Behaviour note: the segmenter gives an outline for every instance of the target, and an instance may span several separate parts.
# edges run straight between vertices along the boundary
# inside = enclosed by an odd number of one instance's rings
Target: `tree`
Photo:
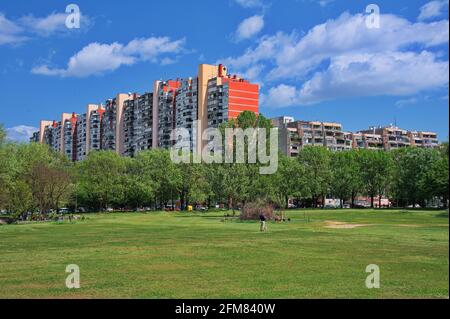
[[[141,161],[141,156],[137,159],[129,158],[124,158],[125,163],[124,186],[124,204],[128,207],[137,208],[147,206],[151,206],[154,198],[154,183],[148,176],[148,171],[145,166],[143,161]]]
[[[214,166],[213,164],[209,165],[202,163],[192,163],[192,156],[191,158],[191,164],[185,163],[181,163],[177,165],[180,177],[180,182],[178,186],[178,192],[180,199],[181,209],[185,209],[190,203],[199,203],[208,201],[208,205],[210,204],[211,188],[208,178],[207,166]]]
[[[409,148],[396,151],[393,153],[396,165],[395,170],[395,196],[399,204],[415,206],[417,204],[424,206],[426,201],[435,196],[439,196],[444,198],[448,198],[448,157],[442,153],[435,149],[413,148]]]
[[[387,192],[392,181],[393,163],[391,155],[389,152],[377,150],[371,150],[363,149],[359,151],[357,158],[361,175],[361,179],[363,183],[365,192],[368,194],[371,200],[371,208],[374,208],[374,197],[379,194],[379,207],[381,207],[381,196]]]
[[[307,177],[305,173],[305,168],[297,159],[289,157],[280,153],[279,156],[279,160],[278,171],[273,176],[269,175],[268,177],[274,181],[275,187],[275,191],[278,196],[278,202],[282,207],[282,203],[288,209],[288,201],[289,197],[300,198],[309,196],[310,192]]]
[[[342,209],[344,200],[351,199],[351,204],[353,208],[355,198],[362,187],[361,175],[357,161],[357,155],[356,151],[348,151],[344,152],[339,152],[333,153],[331,163],[332,176],[331,187],[332,192],[341,200],[340,204]]]
[[[77,186],[76,184],[77,197],[81,205],[96,209],[103,209],[107,208],[111,205],[115,207],[123,207],[125,202],[126,174],[127,167],[125,160],[116,153],[111,151],[100,151],[98,152],[91,152],[86,159],[76,164],[76,174]]]
[[[441,198],[445,209],[448,207],[449,191],[449,159],[448,154],[443,153],[437,158],[432,162],[429,168],[425,174],[424,179],[425,192],[427,195],[428,199],[435,197]]]
[[[48,146],[34,143],[32,144],[21,144],[9,143],[0,146],[0,184],[2,191],[0,195],[0,206],[6,207],[17,216],[24,212],[32,210],[37,207],[44,214],[51,208],[58,208],[59,204],[67,198],[71,192],[68,160],[58,153],[50,149]]]
[[[6,188],[4,188],[2,193],[6,199],[5,204],[8,210],[12,215],[13,218],[16,219],[23,214],[33,209],[34,205],[33,202],[33,198],[30,187],[28,185],[24,180],[20,179],[13,182]]]
[[[57,210],[60,204],[65,198],[66,200],[70,192],[71,181],[70,176],[62,167],[52,167],[46,163],[36,162],[27,173],[25,177],[37,206],[41,214],[46,214],[50,208]]]
[[[159,203],[160,206],[166,205],[170,199],[173,202],[179,191],[181,180],[181,175],[178,167],[171,161],[169,150],[159,149],[139,152],[135,160],[138,161],[139,170],[146,181],[151,184],[153,189],[152,193],[154,197],[153,201],[155,206]]]
[[[309,146],[300,151],[298,158],[299,162],[304,168],[305,174],[307,178],[311,196],[314,208],[318,206],[318,200],[320,196],[322,199],[322,204],[324,204],[325,195],[329,193],[331,177],[330,158],[330,152],[326,147]]]

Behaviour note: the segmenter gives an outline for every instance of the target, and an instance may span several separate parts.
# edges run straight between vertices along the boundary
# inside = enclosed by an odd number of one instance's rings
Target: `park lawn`
[[[199,213],[166,213],[162,212],[142,213],[87,214],[84,221],[0,226],[0,298],[449,298],[449,244],[448,213],[444,211],[364,210],[300,210],[285,212],[292,222],[277,224],[270,222],[268,232],[260,234],[258,222],[244,222],[230,218],[224,222],[223,212]],[[81,272],[81,288],[69,290],[65,286],[65,269],[67,264],[78,264]],[[381,289],[366,289],[366,267],[369,263],[379,265],[381,274]],[[326,228],[333,222],[366,225],[358,228]]]

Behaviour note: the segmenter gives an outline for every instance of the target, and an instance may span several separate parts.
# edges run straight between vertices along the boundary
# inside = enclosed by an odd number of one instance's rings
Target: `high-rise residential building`
[[[188,130],[190,135],[190,147],[200,153],[205,143],[202,138],[203,132],[209,127],[216,127],[221,123],[237,117],[242,112],[246,110],[259,114],[259,86],[236,76],[228,74],[226,66],[201,64],[198,69],[197,77],[165,81],[155,81],[154,88],[154,99],[153,104],[158,107],[154,107],[153,120],[154,133],[153,138],[153,147],[169,147],[175,144],[170,133],[177,128],[183,128]]]
[[[77,161],[77,115],[73,112],[69,119],[68,115],[63,113],[63,123],[64,123],[62,127],[63,131],[61,144],[62,146],[61,153],[66,154],[67,158],[73,161]]]
[[[194,126],[196,122],[197,118],[197,111],[198,99],[197,101],[198,88],[197,84],[198,82],[198,78],[189,78],[180,81],[180,86],[177,91],[176,99],[175,122],[175,127],[181,127],[185,129],[189,132],[189,137],[186,137],[184,142],[189,144],[191,150],[196,149],[196,140],[194,136],[196,132]]]
[[[89,152],[96,150],[100,150],[101,148],[103,132],[102,125],[102,118],[104,113],[104,109],[102,105],[88,104],[86,112],[78,116],[77,121],[77,144],[76,148],[77,152],[77,156],[76,160],[81,160],[85,159]]]
[[[100,143],[102,134],[101,119],[104,110],[102,106],[90,104],[87,108],[87,112],[80,115],[73,113],[63,113],[60,121],[41,121],[39,131],[34,133],[31,141],[36,142],[44,143],[48,145],[53,149],[67,156],[68,159],[75,161],[84,159],[90,150],[98,150],[102,148]]]
[[[122,94],[117,95],[114,99],[108,99],[105,103],[105,112],[102,122],[104,133],[102,144],[102,149],[107,150],[111,150],[116,151],[119,155],[123,155],[125,146],[123,142],[124,137],[124,133],[123,129],[124,127],[123,122],[124,116],[123,112],[124,106],[125,101],[132,98],[133,94]]]
[[[123,141],[124,145],[124,151],[123,155],[128,156],[135,156],[140,151],[152,148],[152,133],[153,111],[153,93],[146,93],[142,95],[134,94],[129,99],[124,102],[124,115],[123,126],[124,137]]]
[[[153,127],[157,129],[156,142],[156,147],[164,148],[168,148],[172,146],[173,142],[171,139],[171,133],[176,127],[176,104],[177,90],[180,86],[181,82],[180,80],[173,81],[172,79],[167,81],[157,81],[155,94],[157,95],[157,104],[155,105],[157,117],[153,116]]]
[[[226,68],[219,64],[219,69],[218,76],[209,80],[208,83],[208,107],[207,111],[208,115],[208,127],[216,127],[221,123],[238,117],[240,113],[246,110],[258,114],[259,110],[259,86],[255,84],[252,84],[245,80],[234,75],[232,76],[226,73]]]
[[[41,120],[39,126],[39,131],[33,133],[33,135],[31,139],[29,140],[32,142],[44,143],[46,129],[47,127],[52,125],[53,123],[53,121],[43,120]]]
[[[198,69],[198,75],[189,78],[154,82],[153,93],[137,94],[119,94],[114,98],[106,100],[104,107],[89,103],[86,113],[80,115],[64,113],[60,122],[52,121],[41,121],[40,129],[31,140],[48,144],[53,148],[65,154],[72,160],[83,160],[91,150],[112,150],[123,156],[134,156],[139,151],[156,147],[169,148],[176,142],[172,140],[172,133],[174,129],[181,128],[188,130],[190,149],[200,152],[206,141],[202,141],[202,133],[209,127],[217,127],[221,123],[237,117],[243,111],[247,110],[259,114],[259,86],[234,75],[228,75],[226,66],[201,64]]]

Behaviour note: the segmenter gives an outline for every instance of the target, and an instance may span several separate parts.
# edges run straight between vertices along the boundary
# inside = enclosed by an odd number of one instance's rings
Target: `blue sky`
[[[298,119],[342,122],[345,130],[354,131],[372,126],[394,123],[406,129],[433,130],[439,134],[440,140],[448,140],[448,0],[424,1],[275,0],[171,1],[82,1],[66,2],[58,0],[25,1],[21,0],[12,1],[0,0],[0,120],[8,129],[10,138],[20,140],[29,134],[41,119],[57,119],[61,112],[84,112],[86,103],[100,103],[120,92],[151,92],[153,80],[194,76],[199,63],[225,63],[230,71],[261,84],[261,112],[268,117],[287,115]],[[78,5],[82,13],[80,29],[65,28],[66,6],[71,3]],[[367,28],[366,5],[376,3],[380,10],[379,28]]]

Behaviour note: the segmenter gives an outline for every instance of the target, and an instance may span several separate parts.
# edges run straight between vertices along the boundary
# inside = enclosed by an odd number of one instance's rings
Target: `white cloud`
[[[405,19],[392,15],[381,15],[381,27],[377,29],[367,29],[365,22],[365,16],[361,14],[351,15],[345,12],[339,18],[317,25],[307,32],[305,36],[299,37],[294,33],[287,35],[283,33],[262,37],[256,48],[248,49],[242,56],[220,59],[225,63],[243,70],[254,64],[259,64],[263,61],[275,65],[267,76],[269,80],[288,78],[298,78],[302,79],[324,62],[338,55],[353,53],[373,53],[400,50],[414,44],[427,48],[442,44],[448,43],[449,25],[448,20],[428,23],[412,23]]]
[[[419,102],[419,99],[415,97],[413,97],[411,98],[398,100],[395,104],[395,105],[399,107],[403,107],[407,105],[411,105],[416,104]]]
[[[270,88],[267,94],[261,94],[261,104],[268,107],[274,108],[278,108],[291,106],[299,104],[300,98],[299,93],[295,86],[283,84],[278,85],[278,86]]]
[[[254,80],[256,78],[255,74],[257,73],[257,77],[260,77],[261,73],[265,67],[263,62],[271,61],[275,55],[285,46],[286,46],[293,41],[293,36],[289,36],[280,32],[272,36],[265,36],[258,40],[258,46],[254,49],[247,49],[245,53],[238,57],[231,57],[220,59],[215,63],[217,64],[222,63],[232,69],[237,73],[241,75],[246,75],[246,78],[253,79],[247,75],[252,75]]]
[[[262,0],[235,0],[235,2],[245,8],[251,8],[260,7],[264,6],[264,4]]]
[[[166,53],[178,53],[182,50],[185,43],[185,38],[173,41],[172,41],[167,37],[151,37],[149,38],[142,38],[131,40],[125,48],[124,46],[124,53],[128,55],[135,55],[142,60],[147,61],[157,62],[156,58],[160,55]]]
[[[5,44],[17,44],[25,41],[36,35],[42,37],[46,37],[58,33],[68,34],[69,32],[73,32],[78,29],[68,29],[65,24],[67,14],[63,13],[52,13],[44,17],[35,17],[32,15],[27,15],[20,18],[15,21],[8,20],[3,13],[0,12],[0,45]],[[80,21],[80,30],[86,30],[92,23],[89,17],[81,14]]]
[[[27,40],[27,37],[26,37],[22,35],[23,29],[18,25],[14,22],[6,18],[4,14],[0,12],[0,45],[7,44],[17,44]]]
[[[160,65],[169,65],[174,64],[178,62],[177,59],[169,58],[170,57],[166,57],[162,59],[160,63],[162,64]]]
[[[329,4],[333,2],[335,0],[319,0],[318,2],[321,7],[325,7]]]
[[[30,138],[34,132],[38,131],[38,129],[34,127],[22,125],[21,125],[10,128],[7,128],[6,131],[8,140],[16,142],[28,142]]]
[[[70,77],[86,77],[92,75],[100,75],[117,69],[123,65],[132,65],[140,61],[150,61],[154,63],[168,64],[168,56],[159,61],[159,57],[164,54],[174,53],[178,53],[182,51],[185,40],[183,39],[172,41],[167,37],[162,37],[156,38],[152,37],[131,40],[126,46],[116,42],[109,44],[91,43],[70,58],[66,68],[65,69],[57,68],[52,68],[47,65],[38,66],[32,69],[32,73],[37,74],[53,76]]]
[[[34,17],[33,15],[24,16],[19,20],[21,24],[31,32],[33,32],[43,36],[47,36],[55,32],[60,32],[66,30],[65,22],[67,15],[62,13],[53,13],[45,17],[41,18]]]
[[[420,13],[417,20],[422,21],[427,20],[433,18],[438,17],[443,15],[445,10],[448,6],[450,1],[446,0],[437,0],[429,2],[420,8]]]
[[[243,20],[239,25],[236,32],[236,38],[238,41],[251,38],[257,34],[263,29],[264,25],[264,17],[261,15],[255,15],[250,17]]]
[[[352,16],[346,13],[335,20],[330,20],[311,29],[306,35],[293,45],[287,45],[276,56],[276,67],[269,73],[269,78],[273,79],[301,77],[305,76],[323,62],[339,55],[361,53],[374,53],[400,50],[414,44],[427,48],[448,42],[449,31],[448,30],[449,24],[447,20],[427,24],[421,23],[411,23],[407,20],[393,15],[382,15],[380,19],[381,25],[379,29],[370,29],[366,27],[364,15],[360,14]]]
[[[425,51],[419,53],[407,52],[403,53],[399,52],[370,54],[358,54],[336,58],[325,72],[318,73],[309,81],[304,84],[300,92],[303,102],[316,102],[316,100],[330,99],[343,96],[367,96],[384,95],[405,96],[417,93],[425,90],[429,90],[446,86],[449,81],[449,61],[438,61],[433,53]]]
[[[267,101],[275,101],[274,106],[306,105],[340,98],[387,95],[396,96],[406,96],[418,93],[426,90],[430,90],[447,86],[449,81],[449,61],[438,61],[433,53],[424,51],[420,53],[407,52],[403,53],[399,52],[367,54],[357,54],[341,56],[332,59],[329,67],[324,71],[315,73],[311,79],[305,82],[300,89],[282,87],[283,98],[276,104],[276,91],[269,91],[269,98],[273,92],[273,97]]]
[[[287,34],[280,32],[271,36],[263,36],[254,48],[249,48],[241,56],[224,58],[219,61],[244,73],[256,66],[266,74],[258,75],[268,83],[284,82],[284,86],[275,85],[275,89],[266,93],[265,101],[273,105],[284,106],[299,104],[310,104],[336,98],[353,96],[396,95],[402,96],[441,87],[448,84],[448,60],[445,55],[440,54],[438,46],[448,44],[449,28],[448,20],[414,23],[395,15],[385,14],[381,16],[381,25],[379,29],[368,29],[365,23],[366,16],[362,14],[352,15],[345,13],[335,19],[315,26],[302,37],[295,33]],[[277,102],[274,95],[279,91],[285,96]],[[303,85],[288,85],[289,81],[302,81]]]
[[[29,15],[22,17],[18,20],[21,25],[29,32],[39,34],[37,35],[45,37],[57,33],[65,33],[72,32],[77,29],[67,29],[66,24],[67,13],[58,13],[54,12],[44,17],[34,17],[33,15]],[[88,28],[91,23],[90,17],[80,14],[80,29]]]

